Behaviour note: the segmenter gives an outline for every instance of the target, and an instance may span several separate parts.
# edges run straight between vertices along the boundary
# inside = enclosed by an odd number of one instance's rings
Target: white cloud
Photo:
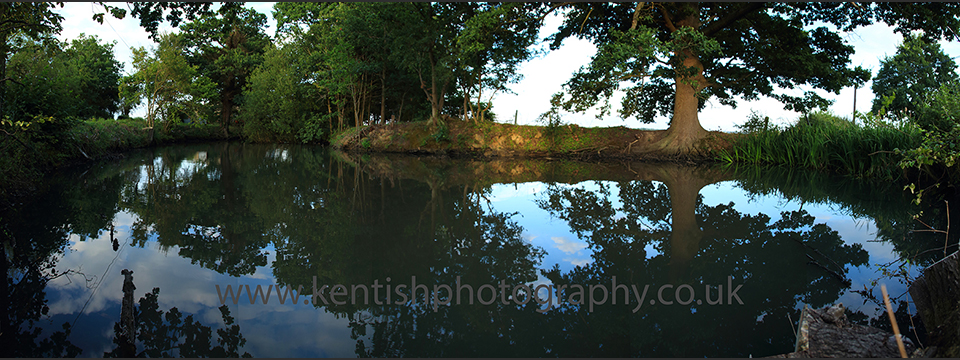
[[[587,244],[579,241],[569,240],[563,237],[551,237],[551,240],[556,244],[558,249],[565,253],[570,254],[576,253],[581,250],[586,248]]]
[[[591,262],[591,260],[587,258],[564,258],[563,260],[568,262],[574,265],[575,266],[582,266],[587,264]]]
[[[541,182],[527,182],[529,183],[495,184],[492,189],[491,193],[487,198],[492,202],[500,202],[511,199],[528,197],[535,194],[542,192],[544,188],[544,184]]]
[[[116,229],[115,236],[122,245],[117,253],[113,251],[108,232],[104,232],[99,238],[80,241],[78,236],[71,235],[67,253],[57,264],[57,271],[80,270],[93,281],[87,282],[79,275],[64,276],[51,281],[46,289],[50,303],[49,315],[83,313],[78,318],[79,329],[103,334],[104,338],[112,337],[112,323],[102,328],[95,328],[84,318],[106,316],[119,318],[119,307],[122,297],[123,269],[134,270],[135,302],[156,287],[162,289],[158,298],[159,308],[165,311],[175,306],[183,313],[192,314],[205,325],[215,328],[221,326],[220,304],[214,285],[266,285],[273,282],[270,265],[275,258],[274,251],[268,257],[268,265],[256,268],[256,273],[238,278],[205,269],[178,255],[178,248],[158,249],[154,238],[143,248],[129,246],[129,227],[136,217],[122,211],[115,218]],[[267,304],[243,304],[249,300],[243,295],[238,306],[228,302],[232,314],[248,342],[244,349],[257,356],[301,357],[307,354],[329,357],[346,357],[354,354],[355,340],[350,338],[349,319],[309,305],[280,305],[275,299]],[[88,348],[86,354],[95,354],[107,351]],[[296,344],[290,347],[276,347],[277,343]]]

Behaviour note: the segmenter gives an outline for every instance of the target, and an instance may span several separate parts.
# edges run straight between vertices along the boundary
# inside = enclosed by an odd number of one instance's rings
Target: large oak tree
[[[837,92],[844,87],[864,82],[871,76],[867,70],[848,67],[853,48],[844,41],[840,33],[878,22],[890,23],[900,34],[919,29],[934,38],[957,38],[960,5],[953,3],[904,4],[900,3],[597,3],[562,3],[554,7],[566,10],[564,23],[553,37],[552,47],[557,48],[565,38],[575,36],[592,41],[599,49],[590,64],[578,71],[553,100],[554,109],[583,111],[603,100],[602,115],[610,112],[609,100],[616,90],[625,90],[620,115],[651,123],[657,114],[671,117],[670,128],[644,144],[632,147],[636,153],[658,152],[669,154],[691,155],[697,152],[697,142],[708,134],[699,123],[698,112],[714,96],[720,104],[736,106],[735,97],[753,101],[762,95],[781,100],[787,109],[804,112],[813,107],[826,107],[829,101],[809,90],[802,96],[791,95],[789,90],[801,86]]]
[[[269,37],[265,34],[266,16],[248,8],[244,8],[236,3],[225,3],[213,14],[202,15],[197,19],[182,26],[181,36],[184,40],[187,59],[191,64],[199,67],[200,73],[212,80],[217,86],[219,93],[221,126],[226,134],[237,100],[241,95],[248,78],[255,68],[263,62],[263,55],[270,43]]]

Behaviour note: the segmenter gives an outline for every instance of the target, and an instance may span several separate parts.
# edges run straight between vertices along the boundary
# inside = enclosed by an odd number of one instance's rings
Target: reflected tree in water
[[[137,333],[136,339],[140,342],[139,350],[131,357],[149,357],[153,358],[168,357],[195,358],[249,358],[253,356],[246,352],[240,354],[239,350],[246,342],[226,305],[219,308],[224,327],[217,330],[216,346],[211,342],[213,333],[211,328],[194,319],[193,315],[185,316],[175,306],[167,311],[160,310],[158,304],[159,288],[154,288],[151,292],[146,294],[139,300],[139,304],[134,313],[134,321]],[[103,353],[105,358],[126,357],[122,350],[121,323],[117,321],[114,325],[114,343],[118,346],[111,351]]]
[[[0,357],[76,357],[82,350],[67,340],[72,328],[69,323],[64,323],[61,330],[55,331],[46,337],[40,337],[44,330],[39,326],[43,318],[47,316],[49,309],[47,302],[45,289],[48,282],[57,275],[52,275],[53,261],[50,255],[39,258],[28,256],[18,256],[17,247],[4,242],[0,255],[0,270],[5,276],[0,287]],[[15,257],[11,262],[7,256]]]
[[[70,233],[74,231],[93,238],[112,217],[110,201],[103,201],[103,194],[82,191],[91,187],[104,189],[107,193],[116,192],[118,183],[110,177],[101,182],[95,181],[78,185],[69,180],[49,182],[37,195],[36,201],[16,209],[5,209],[0,215],[0,270],[4,280],[0,283],[0,357],[75,357],[82,351],[68,340],[73,326],[69,323],[46,330],[41,327],[48,315],[49,309],[46,288],[50,281],[66,273],[55,270],[57,263],[64,254]],[[68,201],[59,201],[65,191]]]
[[[502,280],[509,284],[527,283],[536,279],[536,269],[543,252],[523,239],[522,229],[512,218],[515,214],[501,213],[484,206],[484,197],[490,188],[473,188],[463,185],[445,185],[442,177],[411,180],[370,175],[344,163],[331,164],[305,158],[313,155],[291,151],[300,167],[280,161],[264,164],[244,179],[280,200],[251,193],[254,211],[263,218],[277,253],[273,274],[281,285],[311,287],[315,275],[318,285],[360,285],[385,284],[409,286],[412,276],[431,289],[434,284],[454,285],[459,277],[461,284],[496,284]],[[320,306],[326,311],[349,319],[352,335],[357,341],[357,354],[361,356],[465,356],[488,353],[493,349],[503,349],[501,355],[510,357],[510,341],[502,337],[525,320],[512,315],[518,310],[507,306],[438,306],[437,311],[426,305],[423,291],[416,292],[416,305],[410,297],[403,305],[384,305],[388,300],[383,287],[376,298],[370,289],[368,301],[362,299],[366,291],[358,290],[360,299],[354,304]],[[295,174],[278,181],[270,176],[275,173]],[[390,304],[401,300],[400,296],[391,292]],[[329,179],[328,184],[318,183],[317,179]],[[412,296],[408,287],[403,296]]]
[[[630,174],[599,183],[594,190],[552,184],[538,205],[569,224],[571,230],[590,245],[593,262],[567,272],[547,271],[543,275],[555,284],[609,284],[615,275],[619,282],[641,285],[692,284],[701,297],[703,284],[723,285],[726,303],[727,275],[743,286],[738,293],[745,305],[648,305],[633,313],[637,300],[600,306],[592,312],[569,303],[543,314],[533,301],[524,306],[509,304],[440,306],[435,310],[418,297],[417,304],[378,305],[371,294],[369,303],[317,306],[349,321],[358,356],[637,356],[768,355],[787,351],[794,341],[786,319],[799,301],[818,306],[833,302],[846,289],[844,268],[864,264],[867,253],[855,245],[845,245],[836,232],[802,211],[780,213],[779,219],[736,211],[733,204],[705,205],[698,191],[707,184],[735,178],[715,170],[641,166],[628,169]],[[413,275],[423,284],[468,284],[524,284],[536,280],[543,252],[525,240],[513,214],[494,211],[487,201],[491,181],[464,182],[431,167],[412,174],[375,172],[361,161],[342,160],[304,146],[270,147],[226,144],[145,152],[146,160],[130,158],[133,171],[113,172],[69,194],[68,207],[48,214],[61,219],[41,227],[50,233],[30,236],[53,239],[42,245],[21,241],[14,246],[17,257],[38,259],[64,244],[70,231],[95,238],[119,208],[135,215],[132,231],[136,247],[155,240],[165,249],[175,246],[196,264],[232,276],[252,274],[258,266],[270,265],[279,285],[309,288],[315,275],[319,284],[372,285],[374,281],[408,285]],[[213,331],[179,311],[162,312],[150,304],[150,294],[141,301],[144,325],[154,337],[140,339],[153,356],[204,353],[173,341],[191,336],[209,345]],[[4,310],[16,303],[42,303],[42,293],[25,297],[14,286],[42,291],[42,271],[38,277],[8,277]],[[44,345],[25,335],[22,353],[70,355],[70,346],[53,335]],[[821,201],[839,201],[862,214],[900,221],[899,212],[872,208],[869,200],[825,198]],[[5,324],[27,324],[35,315],[21,316],[8,309]],[[235,357],[231,337],[225,334],[222,352]],[[273,245],[277,260],[268,265],[266,247]],[[111,189],[121,187],[119,201],[113,204]],[[27,269],[26,263],[3,264],[10,269]],[[908,228],[909,219],[892,228]],[[42,316],[42,307],[27,311]],[[235,325],[222,314],[229,330]]]
[[[846,265],[864,265],[869,257],[859,245],[845,245],[837,233],[824,224],[814,224],[814,218],[804,211],[784,212],[776,223],[764,214],[743,214],[735,210],[732,203],[709,206],[703,203],[699,189],[717,179],[694,176],[685,169],[660,171],[659,184],[644,180],[617,183],[618,196],[613,195],[613,184],[598,184],[596,191],[566,186],[551,185],[539,203],[541,207],[570,224],[571,229],[594,250],[592,263],[564,274],[557,269],[547,274],[554,283],[611,284],[614,275],[622,283],[650,284],[653,291],[663,284],[692,285],[699,299],[704,300],[705,285],[722,285],[722,305],[695,304],[681,305],[646,304],[636,313],[631,313],[637,302],[630,298],[630,306],[605,306],[588,315],[583,307],[566,305],[556,310],[566,321],[564,328],[598,329],[567,334],[564,341],[557,342],[557,351],[568,356],[635,356],[770,355],[785,351],[785,344],[792,344],[793,335],[784,324],[798,302],[821,306],[835,301],[850,284],[842,280]],[[737,292],[745,305],[727,305],[729,288],[728,275],[744,286]],[[769,334],[768,343],[744,341],[745,334]],[[613,198],[619,198],[622,206],[614,207]],[[647,254],[647,247],[656,250],[659,254]]]
[[[136,245],[144,247],[150,235],[155,234],[160,245],[164,247],[178,246],[180,255],[203,267],[234,276],[253,273],[257,266],[265,266],[267,262],[263,249],[268,243],[263,234],[263,226],[256,217],[252,216],[243,197],[242,184],[237,179],[243,171],[243,145],[221,144],[214,151],[206,152],[203,159],[197,151],[187,152],[166,151],[143,166],[144,177],[138,184],[132,184],[125,188],[122,205],[136,215],[137,219],[132,228],[132,236]]]
[[[953,215],[960,214],[960,198],[948,191],[939,193],[940,197],[932,196],[919,205],[912,202],[915,196],[896,181],[881,181],[841,176],[834,174],[779,167],[764,168],[752,167],[735,167],[732,171],[737,174],[738,185],[746,191],[755,195],[771,195],[803,203],[836,205],[851,217],[872,220],[877,226],[877,240],[891,243],[901,259],[909,259],[910,263],[925,267],[943,258],[945,241],[949,252],[957,251],[957,244],[960,239],[960,232],[952,232],[948,240],[943,234],[928,231],[932,229],[945,230],[948,226],[947,212]],[[960,215],[949,217],[954,228],[960,227]],[[943,200],[949,200],[950,208],[949,212]]]

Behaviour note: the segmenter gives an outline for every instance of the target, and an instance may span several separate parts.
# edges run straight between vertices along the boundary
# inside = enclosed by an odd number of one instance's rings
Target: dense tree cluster
[[[482,122],[490,118],[490,101],[494,93],[506,90],[506,84],[518,80],[517,66],[532,55],[530,48],[536,39],[540,19],[535,16],[541,6],[536,4],[428,3],[347,3],[305,4],[281,3],[276,5],[274,15],[278,22],[277,43],[266,54],[263,66],[253,71],[245,99],[250,105],[242,109],[245,133],[254,140],[297,137],[308,142],[345,127],[392,121],[427,120],[432,123],[441,123],[451,116]]]
[[[651,122],[657,114],[671,117],[670,130],[647,146],[637,146],[635,151],[691,152],[696,141],[706,135],[696,114],[710,98],[734,107],[738,98],[751,100],[763,95],[781,100],[787,108],[804,112],[830,103],[812,91],[798,97],[788,90],[801,86],[833,91],[869,80],[866,69],[848,67],[852,50],[838,33],[879,22],[890,24],[905,35],[920,29],[924,39],[908,37],[899,56],[888,60],[874,87],[885,96],[905,76],[914,76],[896,65],[917,56],[935,70],[936,76],[911,79],[909,92],[899,92],[890,109],[910,109],[904,102],[917,102],[916,95],[952,75],[952,62],[920,43],[956,36],[960,9],[956,4],[763,3],[741,4],[661,3],[363,3],[277,4],[272,13],[278,27],[272,39],[265,31],[266,16],[238,3],[135,3],[129,11],[158,43],[153,49],[135,49],[134,72],[124,77],[110,54],[111,46],[86,37],[58,45],[51,36],[60,31],[61,16],[54,11],[58,4],[6,4],[2,9],[5,60],[1,85],[24,87],[15,91],[1,91],[10,107],[2,112],[13,119],[38,115],[83,117],[125,115],[140,104],[146,105],[148,125],[181,121],[219,123],[226,133],[229,125],[240,125],[246,138],[256,141],[320,141],[347,127],[395,121],[425,120],[438,126],[452,119],[480,122],[492,119],[492,97],[520,78],[518,65],[532,56],[545,16],[558,13],[566,22],[548,40],[555,50],[567,37],[585,38],[599,47],[591,62],[575,74],[553,100],[552,118],[559,109],[583,111],[601,102],[602,113],[609,113],[609,101],[617,90],[625,91],[620,115]],[[171,34],[158,33],[159,23],[166,21],[182,30]],[[102,3],[115,18],[127,15],[127,9]],[[93,17],[102,22],[104,13]]]

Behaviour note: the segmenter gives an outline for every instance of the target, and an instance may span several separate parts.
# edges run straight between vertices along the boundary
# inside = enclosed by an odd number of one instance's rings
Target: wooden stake
[[[887,313],[889,317],[897,343],[902,358],[907,358],[907,355],[899,330],[888,296],[885,284],[881,284],[881,288]]]

